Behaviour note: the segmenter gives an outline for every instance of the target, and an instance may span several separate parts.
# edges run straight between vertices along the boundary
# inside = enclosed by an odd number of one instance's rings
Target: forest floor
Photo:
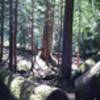
[[[33,70],[35,77],[42,78],[44,78],[50,74],[49,77],[51,74],[51,80],[55,74],[56,76],[56,73],[59,73],[59,68],[60,70],[61,65],[58,65],[58,60],[57,56],[52,56],[55,63],[55,64],[52,65],[51,63],[48,63],[44,61],[44,60],[40,58],[41,52],[40,50],[37,54],[32,57],[31,53],[29,52],[31,51],[27,51],[26,49],[26,51],[22,49],[18,49],[16,50],[17,52],[17,70],[19,73],[20,71],[22,75],[23,74],[29,72],[31,68],[32,64],[31,59],[33,59],[34,66]],[[0,67],[7,69],[8,69],[9,65],[9,51],[8,49],[10,48],[6,47],[5,46],[3,53],[3,60],[0,64]],[[78,57],[72,57],[72,70],[77,70],[78,68],[78,64],[81,64],[85,62],[81,59],[76,58]],[[61,60],[60,63],[61,64]]]
[[[23,49],[18,49],[16,50],[17,52],[17,72],[13,74],[15,74],[23,77],[27,80],[31,80],[33,83],[35,80],[36,85],[37,83],[39,87],[40,86],[40,90],[41,89],[41,85],[42,85],[46,87],[47,86],[51,86],[49,87],[53,86],[53,87],[61,89],[66,92],[67,96],[71,99],[68,100],[75,100],[75,87],[74,89],[73,85],[69,85],[72,84],[74,84],[75,79],[73,82],[74,83],[68,83],[62,79],[61,80],[60,73],[60,67],[62,67],[58,65],[58,60],[56,55],[53,56],[54,63],[55,61],[56,63],[56,64],[48,62],[49,63],[45,62],[42,58],[41,60],[40,54],[41,56],[41,51],[40,51],[32,57],[31,53],[29,53],[31,52]],[[79,59],[76,57],[72,57],[72,71],[77,71],[79,69],[78,64],[80,64],[81,75],[85,73],[90,67],[95,65],[99,60],[100,62],[100,53],[96,53],[98,54],[94,54],[93,56],[86,60]],[[2,63],[0,63],[0,68],[7,69],[8,71],[9,67],[9,52],[8,48],[4,48],[4,52],[3,59]],[[32,64],[31,60],[32,58],[34,65],[34,69],[33,67],[31,71]],[[76,75],[79,75],[78,78],[80,75],[80,72]],[[42,91],[44,91],[44,89],[43,87]],[[38,89],[39,89],[39,88],[36,88]]]
[[[53,66],[50,64],[49,63],[49,67],[47,63],[40,58],[41,50],[38,54],[37,52],[37,55],[33,56],[33,60],[34,64],[33,72],[30,72],[31,66],[31,60],[30,60],[32,57],[30,53],[31,52],[26,52],[22,50],[18,49],[17,50],[17,73],[27,78],[28,77],[28,78],[33,76],[33,74],[34,72],[34,76],[37,77],[37,83],[40,84],[44,84],[48,85],[52,86],[50,85],[63,89],[65,91],[66,91],[67,94],[70,99],[71,100],[75,100],[75,95],[73,91],[73,90],[68,93],[68,92],[70,88],[72,89],[72,87],[69,87],[62,81],[61,83],[61,80],[56,76],[60,73],[59,72],[58,68],[59,69],[58,67],[60,66]],[[9,59],[8,53],[9,54],[8,48],[5,48],[3,54],[4,52],[3,61],[0,65],[0,67],[3,67],[4,69],[8,69]],[[77,68],[77,57],[73,57],[73,62],[72,67],[75,71]],[[54,57],[55,62],[59,63],[57,61],[57,59],[58,58]],[[81,61],[80,59],[80,63],[83,63],[82,59]],[[29,74],[31,76],[28,76]],[[57,81],[59,82],[56,82]],[[69,88],[66,88],[67,87]]]

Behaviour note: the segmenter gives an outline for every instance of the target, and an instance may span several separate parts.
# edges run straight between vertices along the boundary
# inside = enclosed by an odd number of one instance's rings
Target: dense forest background
[[[24,2],[22,1],[18,1],[18,20],[17,27],[18,25],[17,34],[17,46],[25,47],[25,45],[27,49],[28,48],[29,42],[28,36],[27,36],[30,30],[31,29],[29,29],[31,25],[30,25],[32,21],[31,20],[33,15],[32,15],[34,12],[34,23],[33,21],[34,27],[34,42],[37,47],[38,48],[42,48],[42,40],[43,30],[45,22],[45,16],[46,6],[47,6],[45,1],[35,1],[34,0],[33,5],[31,0],[25,0]],[[95,35],[99,34],[99,14],[99,2],[98,0],[94,2],[95,1],[89,0],[83,1],[79,1],[75,0],[74,10],[73,27],[73,51],[76,46],[77,44],[78,46],[78,42],[77,42],[79,37],[78,34],[80,29],[80,41],[85,40],[82,38],[87,38],[89,33],[93,35],[95,38]],[[64,18],[64,1],[51,1],[51,2],[54,7],[54,19],[53,37],[59,38],[61,29],[61,23]],[[4,18],[4,38],[4,45],[9,45],[9,16],[10,18],[9,11],[9,1],[5,0]],[[60,39],[54,39],[53,46],[52,46],[54,51],[55,50],[59,48],[59,46],[56,46],[60,43],[55,43]],[[2,18],[2,13],[1,16]],[[87,50],[86,52],[88,52]],[[2,6],[2,3],[1,4]],[[1,9],[2,11],[2,8]]]
[[[93,99],[99,100],[100,92],[99,84],[100,82],[100,52],[100,1],[98,0],[47,0],[0,0],[0,80],[1,88],[3,84],[6,85],[14,96],[19,100],[31,100],[35,98],[35,100],[42,100],[47,96],[43,90],[36,90],[42,93],[36,93],[36,97],[30,98],[30,94],[34,95],[33,90],[43,84],[43,88],[47,88],[47,92],[56,89],[53,87],[59,88],[66,92],[66,93],[71,100],[74,100],[76,97],[76,100],[95,100]],[[91,87],[87,90],[88,85]],[[50,89],[49,86],[54,86]],[[8,90],[7,94],[11,93]],[[28,95],[27,92],[29,91],[31,91]],[[14,84],[13,81],[14,77],[15,79]],[[25,94],[23,91],[26,89]],[[70,91],[69,95],[67,93]],[[4,87],[6,92],[5,86]],[[6,100],[8,99],[3,99]],[[32,87],[32,91],[31,90]]]

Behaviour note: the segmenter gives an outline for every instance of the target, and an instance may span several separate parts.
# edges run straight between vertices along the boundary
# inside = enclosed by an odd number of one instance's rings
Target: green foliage
[[[88,41],[87,40],[89,32],[91,33],[93,37],[95,37],[97,33],[99,36],[100,30],[100,0],[75,0],[74,5],[74,9],[73,26],[73,52],[75,52],[76,48],[79,46],[78,41],[79,41],[78,38],[79,37],[82,44],[81,50],[85,50]],[[46,2],[48,1],[42,0],[43,1],[39,0],[34,1],[34,4],[32,4],[32,0],[19,0],[18,3],[18,28],[17,39],[17,43],[21,45],[22,46],[24,46],[30,43],[29,39],[30,23],[30,18],[32,18],[32,11],[34,11],[34,17],[33,15],[34,23],[34,39],[33,37],[35,44],[39,47],[37,48],[41,48],[42,46],[43,29],[44,29],[45,18]],[[49,2],[53,2],[52,3],[54,7],[54,3],[55,4],[54,13],[54,29],[53,34],[54,32],[53,39],[53,49],[57,49],[55,50],[59,51],[59,39],[60,37],[62,42],[62,35],[61,37],[62,32],[61,25],[61,20],[63,20],[64,14],[65,0],[60,0],[62,1],[56,0],[53,0]],[[6,0],[5,5],[5,27],[4,31],[6,39],[3,40],[7,41],[9,38],[9,4],[8,0]],[[1,9],[1,2],[0,4],[0,11]],[[80,38],[79,35],[79,29],[80,31]],[[0,20],[2,19],[0,16]],[[62,15],[61,13],[62,10]],[[97,43],[97,38],[96,41]],[[98,41],[99,43],[99,38]],[[80,26],[79,24],[80,22]],[[96,42],[95,44],[97,44]],[[55,1],[55,3],[54,2]]]
[[[95,45],[99,43],[99,42],[100,40],[99,39],[95,39],[96,37],[97,33],[99,36],[100,30],[100,9],[99,11],[100,5],[99,7],[100,1],[98,0],[87,0],[81,1],[75,0],[74,12],[73,27],[73,51],[75,52],[76,47],[79,47],[80,48],[80,52],[84,54],[86,54],[86,52],[91,53],[91,52],[95,52],[96,48]],[[98,43],[93,44],[95,43],[94,42],[95,40],[99,40],[97,41]]]

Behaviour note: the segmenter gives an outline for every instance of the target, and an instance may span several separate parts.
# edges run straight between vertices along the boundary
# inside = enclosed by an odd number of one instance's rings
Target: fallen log
[[[29,81],[27,80],[23,77],[17,74],[15,74],[9,71],[2,69],[0,69],[0,83],[3,83],[7,88],[8,86],[8,88],[14,97],[19,100],[31,100],[29,99],[31,94],[32,96],[33,94],[33,90],[36,85],[35,85],[33,81]],[[29,90],[30,88],[30,92]],[[27,99],[24,99],[25,98]]]
[[[45,100],[45,99],[50,93],[56,89],[57,89],[56,87],[52,87],[44,84],[37,83],[36,80],[27,78],[25,78],[17,74],[15,74],[9,71],[2,69],[0,69],[0,83],[3,83],[4,85],[5,86],[9,89],[11,93],[16,99],[17,100]],[[4,99],[7,100],[9,99]],[[33,75],[32,77],[34,77]]]
[[[95,76],[100,69],[100,62],[99,62],[96,64],[85,73],[75,80],[75,87],[78,88],[79,88],[86,84],[90,81],[93,76]]]
[[[95,92],[94,94],[94,87],[95,83],[94,85],[95,81],[95,77],[100,70],[100,62],[98,62],[86,72],[75,80],[75,83],[76,95],[78,99],[76,100],[81,100],[78,98],[82,98],[82,100],[93,100]]]
[[[59,89],[52,91],[48,96],[46,99],[47,100],[69,100],[66,94],[64,94],[66,93],[62,91]]]

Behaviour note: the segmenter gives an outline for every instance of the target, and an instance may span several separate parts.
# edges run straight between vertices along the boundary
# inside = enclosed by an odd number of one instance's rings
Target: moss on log
[[[40,84],[35,81],[37,80],[30,80],[23,77],[17,74],[12,73],[9,71],[2,69],[0,69],[0,82],[1,82],[7,86],[12,94],[14,95],[14,98],[15,96],[17,100],[45,100],[45,99],[52,91],[56,89],[55,87],[51,87],[47,85],[40,85]]]

